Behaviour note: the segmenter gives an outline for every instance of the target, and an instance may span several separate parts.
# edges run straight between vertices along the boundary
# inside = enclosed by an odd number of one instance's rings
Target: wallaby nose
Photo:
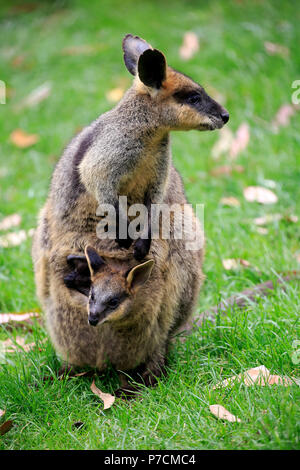
[[[221,114],[221,117],[225,125],[229,120],[229,114],[228,112],[224,110]]]

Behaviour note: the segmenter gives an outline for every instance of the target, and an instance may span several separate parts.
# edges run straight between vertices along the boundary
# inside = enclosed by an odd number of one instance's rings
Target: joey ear
[[[105,263],[105,262],[95,249],[88,245],[85,249],[85,253],[89,268],[92,276],[98,272]]]
[[[138,74],[140,79],[146,86],[158,89],[161,87],[162,83],[166,78],[166,68],[167,66],[165,57],[163,53],[156,49],[149,49],[144,51],[139,58],[138,65]]]
[[[136,266],[129,271],[126,278],[128,286],[131,289],[139,286],[145,283],[148,279],[152,271],[152,269],[154,265],[154,261],[155,260],[151,259],[149,260]]]
[[[137,66],[138,60],[140,56],[144,51],[148,49],[152,49],[151,45],[139,37],[131,35],[132,34],[127,34],[123,39],[122,46],[124,54],[124,61],[126,66],[128,70],[132,75],[136,75],[137,71]]]
[[[81,270],[85,268],[87,268],[87,260],[85,255],[79,255],[71,254],[67,256],[67,262],[68,264],[72,269]]]

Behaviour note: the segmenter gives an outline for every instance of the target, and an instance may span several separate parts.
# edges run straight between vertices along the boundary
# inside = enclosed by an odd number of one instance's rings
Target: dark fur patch
[[[183,104],[188,105],[200,112],[209,116],[214,116],[220,118],[222,113],[224,110],[219,104],[206,93],[204,89],[199,86],[194,88],[190,87],[185,87],[181,89],[174,93],[173,97],[179,104]]]
[[[91,146],[93,144],[94,138],[93,134],[94,133],[90,132],[84,138],[81,142],[76,153],[74,154],[73,159],[73,172],[72,185],[75,189],[75,193],[78,194],[82,193],[85,189],[83,185],[80,180],[79,172],[78,167],[87,151]]]
[[[49,234],[49,226],[48,219],[45,217],[42,222],[41,241],[43,247],[49,249],[51,249],[51,244]]]
[[[159,89],[166,77],[166,61],[164,56],[161,52],[156,49],[152,50],[148,49],[140,56],[138,64],[138,72],[140,80],[147,86],[152,87]]]

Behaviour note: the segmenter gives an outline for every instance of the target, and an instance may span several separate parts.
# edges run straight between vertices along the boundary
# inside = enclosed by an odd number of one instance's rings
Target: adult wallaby
[[[124,62],[129,71],[135,77],[132,86],[115,108],[102,115],[73,139],[55,168],[47,201],[41,212],[32,250],[38,295],[45,310],[49,331],[53,342],[58,351],[67,351],[72,354],[72,336],[67,337],[67,326],[77,321],[78,306],[84,296],[77,291],[70,292],[62,280],[68,271],[67,256],[71,254],[83,254],[86,246],[91,245],[101,252],[115,253],[115,257],[124,258],[133,253],[134,259],[141,261],[148,254],[156,260],[155,253],[161,251],[158,241],[151,247],[151,232],[135,241],[133,249],[129,237],[124,240],[117,233],[117,240],[98,240],[95,230],[101,217],[96,214],[100,204],[112,204],[118,213],[118,196],[127,196],[128,204],[141,203],[150,208],[152,204],[159,203],[185,205],[186,200],[181,179],[172,163],[169,136],[171,130],[211,130],[220,128],[229,120],[229,114],[225,109],[208,96],[201,86],[185,75],[167,66],[164,55],[139,37],[128,35],[123,40]],[[202,248],[197,261],[199,265],[196,270],[191,269],[194,281],[198,284],[197,275],[201,280]],[[180,257],[191,265],[196,261],[184,249],[182,244]],[[183,263],[175,264],[178,270],[176,278],[178,283],[185,269]],[[89,334],[91,326],[82,323],[83,330],[77,333],[83,337]],[[179,247],[169,246],[165,252],[176,253]],[[187,301],[183,295],[180,308],[185,310]],[[66,329],[62,337],[59,327],[60,320]],[[77,347],[81,339],[76,337],[73,344]],[[87,364],[94,361],[86,357]],[[82,348],[82,362],[85,353]],[[173,293],[164,293],[171,297]],[[73,328],[72,334],[77,334]]]
[[[62,233],[80,233],[94,231],[99,218],[96,214],[99,204],[111,204],[119,211],[118,200],[119,195],[127,196],[128,204],[140,203],[150,205],[172,199],[177,203],[176,195],[172,194],[172,186],[174,181],[178,180],[178,175],[172,164],[169,135],[171,130],[214,130],[222,127],[229,119],[229,113],[208,95],[201,86],[185,75],[167,66],[164,54],[153,48],[141,38],[128,34],[123,41],[124,61],[128,70],[135,77],[133,84],[115,108],[103,114],[91,124],[82,130],[69,144],[54,171],[50,192],[40,223],[49,234],[45,236],[48,242],[56,243]],[[136,259],[141,260],[149,251],[151,240],[150,230],[148,236],[137,240],[134,249]],[[117,241],[119,245],[128,248],[131,242],[130,238],[121,239],[117,233]]]

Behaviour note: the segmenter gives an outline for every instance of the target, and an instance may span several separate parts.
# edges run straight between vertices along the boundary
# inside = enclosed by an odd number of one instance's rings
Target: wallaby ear
[[[148,49],[143,52],[139,58],[138,65],[138,74],[140,79],[146,86],[158,89],[161,87],[162,83],[166,78],[166,68],[167,66],[165,57],[163,53],[156,49]]]
[[[151,273],[152,269],[154,265],[154,261],[155,260],[151,259],[139,265],[138,265],[131,269],[127,275],[126,279],[127,281],[128,287],[132,289],[137,287],[145,283],[148,279]]]
[[[128,70],[132,75],[136,75],[137,69],[138,60],[140,56],[144,51],[148,49],[152,49],[151,45],[139,37],[131,35],[132,34],[127,34],[124,38],[122,44],[124,55],[124,61],[126,66]]]
[[[105,262],[95,249],[88,245],[85,249],[85,253],[88,264],[90,270],[91,276],[95,275],[103,266]]]

